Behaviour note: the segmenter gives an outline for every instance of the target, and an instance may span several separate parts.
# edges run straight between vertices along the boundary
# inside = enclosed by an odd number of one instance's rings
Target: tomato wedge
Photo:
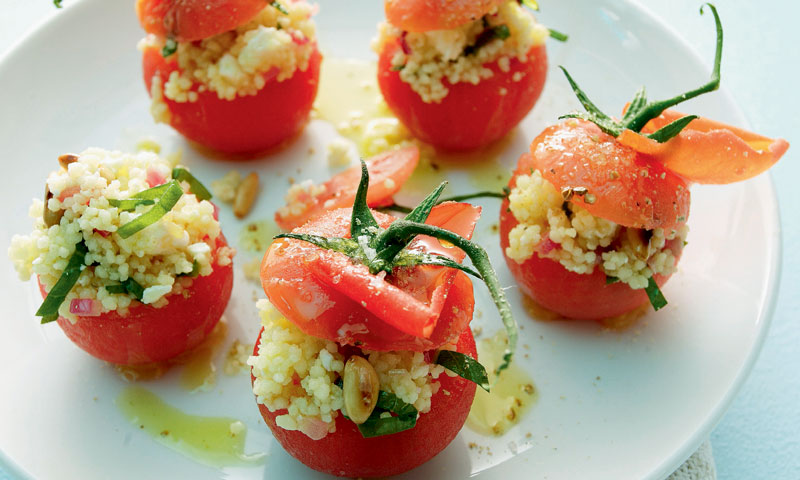
[[[448,30],[478,19],[507,0],[385,0],[384,4],[386,17],[389,23],[406,31],[413,32],[424,32],[434,30]]]
[[[477,149],[503,137],[517,125],[533,107],[543,90],[547,71],[547,57],[544,45],[533,47],[527,54],[528,59],[524,63],[514,57],[510,62],[508,70],[504,71],[494,62],[483,66],[492,70],[494,76],[483,79],[477,84],[462,82],[451,84],[446,79],[442,81],[449,91],[440,103],[426,103],[412,87],[401,79],[399,72],[392,69],[392,59],[402,47],[397,40],[386,44],[380,55],[378,63],[378,81],[385,100],[390,109],[414,136],[441,149],[456,151]]]
[[[592,215],[610,220],[624,226],[646,229],[673,228],[686,222],[689,213],[690,199],[689,184],[682,178],[651,157],[621,144],[613,137],[601,131],[597,125],[587,121],[571,119],[547,128],[531,143],[530,155],[522,155],[515,174],[529,173],[531,168],[540,170],[543,177],[560,190],[567,188],[586,187],[592,196],[573,197],[573,201],[589,211]],[[587,197],[595,201],[591,203],[586,202]]]
[[[661,143],[626,129],[618,138],[619,142],[641,153],[649,155],[669,170],[692,182],[704,184],[726,184],[746,180],[764,172],[777,162],[790,146],[784,139],[773,139],[705,118],[696,118],[680,134],[667,142]],[[643,130],[644,133],[651,133],[686,115],[673,110],[666,110],[658,117],[650,121]]]
[[[330,340],[342,345],[357,345],[366,349],[383,351],[392,350],[424,351],[441,347],[456,338],[471,320],[474,305],[471,283],[465,274],[449,268],[430,266],[397,269],[387,278],[370,274],[366,266],[355,264],[338,252],[323,250],[304,241],[280,239],[274,242],[266,253],[261,268],[262,285],[272,304],[306,334]],[[481,210],[471,205],[451,202],[435,206],[428,222],[454,232],[469,239]],[[349,237],[351,209],[339,209],[327,213],[294,231],[331,237]],[[408,248],[430,251],[461,261],[464,253],[458,249],[445,247],[436,239],[417,237]],[[378,223],[384,228],[394,221],[393,217],[375,212]]]
[[[204,39],[234,29],[250,20],[265,7],[266,3],[262,0],[136,0],[136,11],[141,25],[148,33],[163,37],[171,37],[180,42],[188,42]]]
[[[219,99],[217,93],[206,89],[200,92],[198,83],[191,88],[199,95],[196,102],[176,102],[164,97],[164,101],[169,109],[171,126],[189,139],[218,151],[229,153],[250,153],[262,151],[277,146],[300,132],[306,124],[317,92],[322,55],[315,48],[306,71],[297,70],[292,77],[282,81],[270,80],[255,95],[239,96],[232,100]],[[174,55],[165,60],[157,48],[149,47],[143,53],[144,82],[150,93],[154,76],[159,76],[163,86],[172,72],[179,69]]]
[[[384,477],[399,474],[422,464],[434,457],[454,439],[466,420],[475,394],[475,384],[462,378],[442,375],[437,380],[441,386],[431,399],[431,410],[419,416],[413,428],[394,434],[364,439],[354,423],[340,416],[336,420],[336,431],[319,440],[313,440],[302,432],[286,430],[276,425],[275,418],[287,412],[283,410],[271,412],[262,404],[258,404],[260,412],[275,437],[287,452],[309,467],[333,475],[352,478],[367,477]],[[466,327],[457,339],[457,350],[477,359],[475,343],[470,329]],[[258,353],[258,342],[254,350],[254,356]]]
[[[212,274],[195,278],[190,288],[184,294],[167,296],[169,303],[159,309],[137,302],[131,304],[128,314],[123,316],[113,311],[94,316],[79,317],[75,324],[60,316],[57,322],[68,338],[83,350],[95,357],[112,363],[124,365],[139,365],[167,360],[200,344],[216,325],[223,313],[230,298],[233,284],[233,265],[220,266],[214,262]],[[217,251],[228,244],[221,234],[216,243]],[[40,284],[41,296],[46,297],[44,287]]]
[[[287,212],[280,210],[275,213],[275,223],[284,230],[289,231],[319,217],[327,211],[351,206],[354,200],[361,174],[361,166],[354,166],[332,177],[321,186],[325,189],[317,195],[302,200],[304,209],[298,212],[293,211]],[[412,146],[396,150],[391,150],[378,155],[367,161],[371,181],[367,195],[367,202],[370,207],[375,208],[392,204],[392,198],[412,174],[418,163],[419,157],[418,147]]]

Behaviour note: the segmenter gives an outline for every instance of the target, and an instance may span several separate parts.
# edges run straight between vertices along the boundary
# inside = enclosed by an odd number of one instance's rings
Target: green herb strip
[[[530,8],[531,10],[538,11],[540,10],[538,4],[535,0],[518,0],[519,4],[524,6]]]
[[[129,294],[141,302],[144,292],[144,288],[132,278],[130,278],[117,285],[109,285],[104,287],[107,292],[114,294]]]
[[[53,0],[53,4],[58,8],[62,8],[62,0]]]
[[[199,268],[200,270],[199,264],[197,260],[193,260],[192,266],[192,270],[190,272],[186,273],[180,273],[176,276],[180,277],[183,276],[187,276],[191,278],[196,278],[199,274]]]
[[[605,280],[605,284],[608,285],[609,285],[620,282],[620,280],[618,277],[610,276],[607,275]]]
[[[464,49],[463,56],[469,56],[475,54],[479,49],[496,39],[505,40],[510,37],[511,34],[509,29],[506,25],[502,24],[496,26],[487,28],[476,37],[475,42]]]
[[[289,13],[281,3],[277,1],[271,1],[270,5],[285,15],[289,15]]]
[[[131,211],[135,210],[138,206],[143,205],[152,205],[156,202],[151,199],[132,198],[130,199],[125,199],[121,200],[113,199],[108,199],[110,205],[124,211]]]
[[[50,291],[37,311],[35,315],[42,317],[41,323],[44,324],[57,320],[59,308],[77,281],[84,268],[85,257],[88,252],[88,249],[83,239],[75,245],[75,250],[69,259],[67,265],[56,283]]]
[[[369,438],[393,434],[413,428],[415,426],[418,413],[415,407],[400,400],[396,395],[384,391],[380,391],[376,406],[369,418],[363,423],[357,427],[364,438]],[[391,417],[381,418],[381,414],[386,412],[392,413],[396,415]]]
[[[488,376],[484,366],[468,355],[459,352],[447,350],[441,350],[438,354],[435,363],[440,365],[451,371],[461,377],[474,383],[488,392],[490,391]]]
[[[123,239],[129,237],[147,227],[157,222],[173,208],[183,194],[183,191],[177,181],[174,180],[166,184],[166,189],[159,199],[158,203],[153,206],[149,211],[120,227],[117,232]]]
[[[161,53],[162,57],[166,58],[172,55],[176,52],[178,48],[178,44],[176,40],[172,37],[168,37],[165,42],[164,46],[162,48]]]
[[[172,178],[180,182],[185,182],[189,184],[189,191],[193,194],[200,200],[210,200],[213,196],[204,185],[186,169],[179,167],[177,167],[172,170]]]
[[[562,42],[564,42],[568,41],[569,37],[568,35],[559,31],[555,30],[551,28],[548,28],[549,36],[555,40]]]
[[[655,311],[657,311],[664,307],[668,303],[653,277],[648,278],[648,284],[645,290],[647,294],[651,304]]]

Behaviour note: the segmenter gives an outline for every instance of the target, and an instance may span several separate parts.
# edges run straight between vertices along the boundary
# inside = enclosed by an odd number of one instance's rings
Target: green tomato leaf
[[[696,115],[687,115],[672,122],[653,133],[646,136],[660,143],[664,143],[676,136],[694,120],[699,117]]]

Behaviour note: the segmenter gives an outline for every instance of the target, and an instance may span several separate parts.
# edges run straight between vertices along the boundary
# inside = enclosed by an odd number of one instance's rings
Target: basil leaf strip
[[[186,273],[180,273],[176,276],[180,277],[183,276],[187,276],[191,278],[196,278],[199,274],[199,268],[200,270],[199,264],[197,260],[193,260],[192,266],[192,270],[190,272]]]
[[[76,244],[74,252],[70,257],[67,264],[61,276],[50,291],[37,311],[35,315],[42,317],[41,323],[44,324],[57,320],[59,308],[77,281],[85,265],[85,257],[88,252],[88,249],[83,239]]]
[[[58,8],[62,8],[62,0],[53,0],[53,4]]]
[[[141,302],[145,289],[132,278],[130,278],[117,285],[109,285],[104,287],[107,292],[114,294],[129,294]]]
[[[281,3],[276,0],[274,0],[269,4],[283,14],[285,15],[289,15],[289,13]]]
[[[152,205],[156,202],[151,199],[147,199],[137,198],[133,198],[120,200],[114,199],[108,199],[110,205],[124,211],[131,211],[135,210],[137,206],[144,205]]]
[[[488,376],[484,366],[468,355],[456,351],[442,350],[438,354],[435,363],[440,365],[451,371],[461,377],[474,383],[488,392],[490,391]]]
[[[213,196],[204,185],[186,169],[179,167],[177,167],[172,170],[172,178],[180,182],[187,182],[189,185],[189,191],[193,194],[200,200],[210,200]]]
[[[605,284],[608,285],[620,282],[620,280],[618,277],[610,276],[607,275],[605,280]]]
[[[569,38],[570,37],[566,34],[548,27],[549,36],[555,40],[562,42],[566,42]]]
[[[178,48],[178,44],[176,40],[172,37],[168,37],[165,42],[165,44],[162,48],[161,53],[164,58],[168,57],[172,55],[176,52]]]
[[[396,395],[380,390],[377,404],[369,418],[357,427],[364,438],[369,438],[393,434],[413,428],[415,426],[418,413],[415,407],[400,400]],[[387,412],[394,413],[396,416],[381,418],[381,414]]]
[[[648,278],[648,284],[645,290],[647,294],[651,304],[656,312],[659,310],[668,304],[668,303],[653,277]]]
[[[121,226],[116,232],[124,239],[129,237],[147,227],[157,222],[173,208],[183,194],[183,190],[177,182],[173,180],[166,185],[166,189],[159,199],[158,203],[153,206],[150,210],[131,221]]]

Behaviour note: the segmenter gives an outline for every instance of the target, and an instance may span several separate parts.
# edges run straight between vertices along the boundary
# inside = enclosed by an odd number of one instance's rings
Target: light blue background
[[[717,0],[726,32],[722,75],[724,88],[729,90],[748,118],[754,130],[765,135],[783,137],[795,146],[772,171],[778,194],[782,220],[784,256],[780,291],[774,320],[763,350],[750,377],[727,413],[711,436],[719,479],[764,479],[787,480],[800,478],[800,328],[795,320],[800,310],[800,252],[800,217],[794,210],[800,203],[800,104],[796,92],[800,84],[800,3],[787,0],[748,1],[744,0]],[[697,14],[700,3],[694,0],[638,0],[683,35],[702,54],[713,51],[714,37],[708,26],[708,19]],[[0,53],[4,52],[27,31],[48,16],[57,13],[49,0],[0,0]],[[0,467],[0,479],[5,480],[10,476]],[[71,0],[64,0],[68,8]]]

